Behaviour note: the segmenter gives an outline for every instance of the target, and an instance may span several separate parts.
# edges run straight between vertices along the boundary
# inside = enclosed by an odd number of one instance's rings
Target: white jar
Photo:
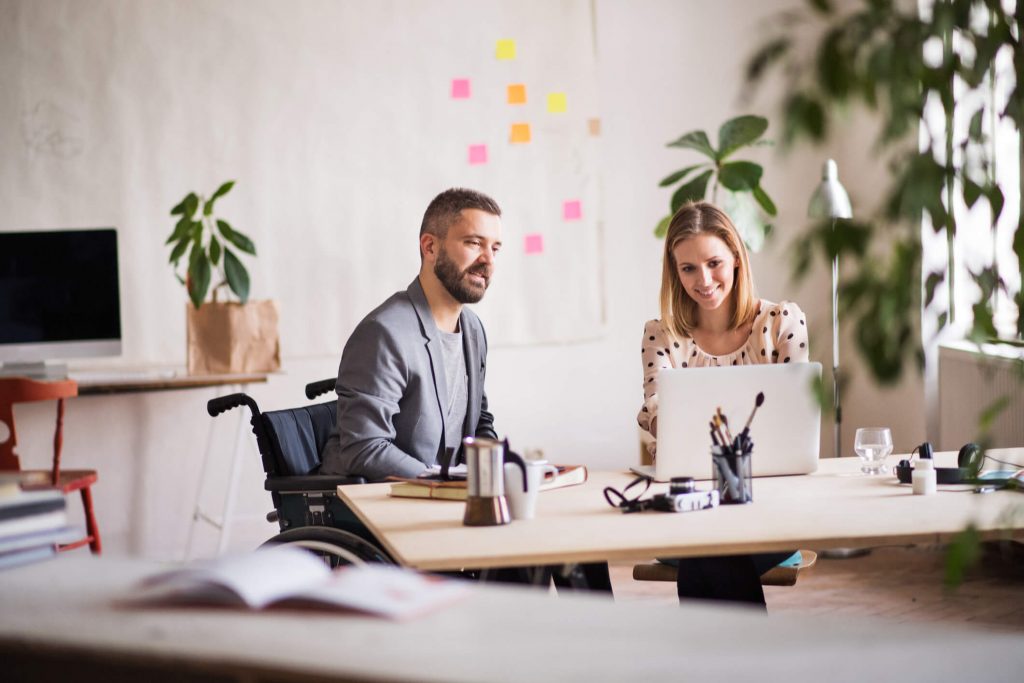
[[[932,458],[920,458],[912,471],[912,487],[914,495],[929,495],[934,494],[937,490],[937,475],[934,469],[934,464]]]

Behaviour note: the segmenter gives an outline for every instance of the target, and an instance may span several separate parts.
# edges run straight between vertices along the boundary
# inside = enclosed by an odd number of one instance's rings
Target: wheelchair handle
[[[314,399],[319,396],[334,390],[336,385],[337,379],[333,377],[307,384],[305,388],[305,394],[308,399]]]
[[[249,407],[251,412],[255,415],[260,412],[256,403],[251,397],[244,393],[235,393],[228,395],[208,400],[207,407],[208,412],[211,417],[215,417],[227,411],[244,405]]]

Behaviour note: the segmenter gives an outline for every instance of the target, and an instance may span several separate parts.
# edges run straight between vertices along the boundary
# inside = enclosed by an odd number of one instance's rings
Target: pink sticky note
[[[540,234],[529,234],[525,236],[525,250],[526,254],[538,254],[543,253],[544,248],[543,243],[543,236]]]
[[[488,158],[487,153],[487,146],[484,144],[475,144],[469,146],[469,164],[474,165],[483,164],[487,163]]]
[[[581,202],[578,200],[571,200],[563,202],[563,216],[564,220],[580,220],[582,215],[581,208]]]
[[[451,97],[454,99],[466,99],[470,97],[470,83],[469,79],[453,79],[451,83]]]

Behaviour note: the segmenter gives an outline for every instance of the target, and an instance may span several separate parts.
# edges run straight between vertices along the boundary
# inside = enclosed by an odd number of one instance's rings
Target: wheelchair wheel
[[[393,560],[379,548],[354,534],[337,528],[320,526],[307,526],[287,530],[266,541],[262,546],[285,545],[293,545],[308,549],[324,559],[332,568],[345,565],[371,563],[394,564]]]

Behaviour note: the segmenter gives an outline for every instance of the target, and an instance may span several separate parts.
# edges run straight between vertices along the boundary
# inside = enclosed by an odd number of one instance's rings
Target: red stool
[[[78,395],[77,383],[73,380],[53,381],[37,381],[26,378],[15,377],[11,378],[0,378],[0,422],[5,423],[10,433],[8,439],[0,445],[0,471],[22,472],[23,489],[57,487],[66,495],[73,491],[79,491],[83,502],[87,534],[83,539],[59,546],[59,550],[70,550],[88,544],[93,554],[101,554],[101,540],[94,513],[90,487],[97,481],[97,472],[93,470],[61,470],[60,465],[63,437],[64,399]],[[51,470],[22,470],[19,456],[13,451],[17,441],[13,409],[15,403],[57,400],[56,425],[54,435],[54,452]]]

